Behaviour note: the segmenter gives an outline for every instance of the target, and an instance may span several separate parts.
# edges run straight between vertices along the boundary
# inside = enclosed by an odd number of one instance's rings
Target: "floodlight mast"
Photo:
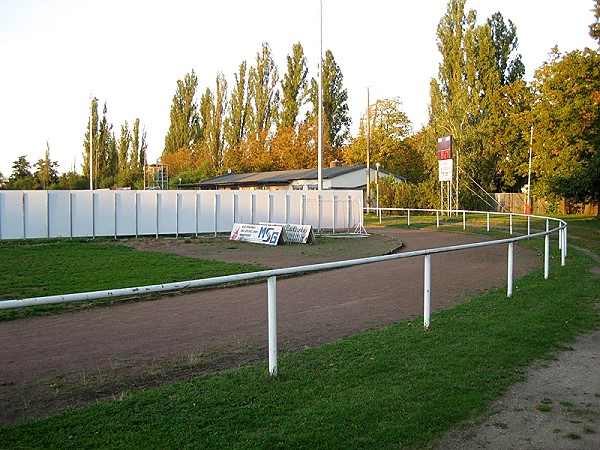
[[[322,176],[322,112],[323,103],[322,88],[322,82],[323,60],[322,52],[323,42],[323,3],[322,0],[320,2],[320,40],[319,63],[319,84],[318,117],[318,184],[317,189],[321,191],[323,187]]]

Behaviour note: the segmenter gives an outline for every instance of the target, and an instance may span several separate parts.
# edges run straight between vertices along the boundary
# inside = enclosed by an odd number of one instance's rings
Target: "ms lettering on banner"
[[[240,241],[270,245],[277,245],[282,239],[282,227],[280,226],[245,224],[234,223],[230,236],[230,240],[236,241]]]

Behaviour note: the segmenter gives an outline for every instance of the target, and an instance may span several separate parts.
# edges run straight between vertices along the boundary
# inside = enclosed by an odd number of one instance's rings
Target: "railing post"
[[[510,241],[508,248],[508,262],[507,285],[507,298],[512,298],[513,292],[513,278],[514,256],[514,243]]]
[[[531,219],[529,215],[527,217],[527,234],[530,235],[531,233]]]
[[[560,250],[560,265],[564,267],[565,263],[566,263],[567,251],[567,228],[565,227],[561,227],[560,230],[559,238],[561,243]]]
[[[410,209],[408,209],[407,212],[407,226],[410,226]]]
[[[511,236],[513,233],[513,213],[509,214],[509,232]]]
[[[487,232],[491,231],[490,230],[490,215],[488,211],[487,216]]]
[[[426,254],[424,261],[424,326],[425,330],[428,330],[430,325],[431,301],[431,254]]]
[[[550,263],[550,235],[546,233],[545,238],[544,263],[544,279],[548,279],[549,277]],[[549,222],[547,219],[546,224],[546,230],[548,233],[549,229]]]
[[[466,211],[463,211],[463,229],[466,229]]]
[[[436,210],[436,225],[439,229],[439,211]]]
[[[271,376],[276,377],[277,375],[277,321],[276,298],[276,276],[272,276],[267,279],[268,289],[268,335],[269,357],[269,372]]]

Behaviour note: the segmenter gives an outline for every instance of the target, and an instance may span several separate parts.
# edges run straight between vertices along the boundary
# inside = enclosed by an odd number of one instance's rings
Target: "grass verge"
[[[0,300],[15,299],[148,285],[203,278],[260,270],[265,268],[251,265],[217,262],[144,251],[138,251],[131,248],[100,240],[52,240],[31,242],[15,241],[0,243]],[[66,305],[44,306],[14,310],[0,311],[0,320],[10,319],[32,315],[57,312],[89,305],[87,301],[76,305]],[[115,301],[109,300],[103,303]]]
[[[504,288],[488,293],[451,309],[433,314],[431,331],[423,332],[420,319],[357,335],[326,346],[292,353],[279,358],[279,378],[269,379],[265,363],[198,378],[192,381],[131,393],[122,400],[65,412],[57,416],[20,425],[0,428],[0,447],[71,448],[402,448],[425,447],[455,424],[480,411],[512,383],[522,378],[527,366],[535,359],[550,357],[578,334],[599,325],[599,316],[595,306],[600,290],[600,278],[589,274],[593,261],[579,251],[571,251],[566,267],[552,267],[550,280],[544,280],[541,269],[519,280],[512,299],[506,299]]]

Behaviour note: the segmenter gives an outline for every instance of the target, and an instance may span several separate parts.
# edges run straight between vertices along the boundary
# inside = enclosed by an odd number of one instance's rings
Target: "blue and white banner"
[[[283,237],[283,242],[290,243],[311,244],[315,242],[315,238],[312,226],[311,225],[289,224],[266,223],[260,222],[261,225],[274,226],[282,226],[284,234]]]
[[[230,240],[237,241],[242,241],[270,245],[277,245],[282,239],[282,227],[274,225],[265,225],[243,224],[234,223],[230,236]]]

